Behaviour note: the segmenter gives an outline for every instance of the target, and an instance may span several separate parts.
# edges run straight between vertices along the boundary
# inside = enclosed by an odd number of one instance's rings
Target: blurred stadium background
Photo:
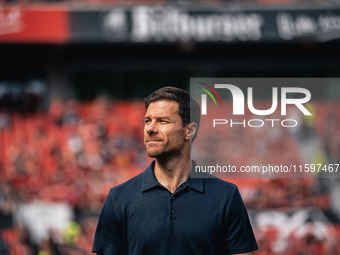
[[[340,77],[340,3],[335,0],[225,0],[204,1],[158,0],[0,0],[0,255],[67,255],[90,254],[95,227],[101,207],[110,188],[141,172],[150,162],[144,151],[142,136],[144,108],[142,99],[155,89],[167,85],[189,89],[190,77]],[[229,180],[238,184],[250,214],[260,248],[255,254],[318,255],[340,254],[340,179],[316,178],[305,179],[239,179]],[[234,132],[230,138],[232,144],[244,144],[245,139],[251,139],[254,143],[262,144],[263,153],[275,159],[284,156],[286,161],[305,163],[305,150],[313,147],[313,162],[340,163],[340,84],[330,84],[323,88],[317,88],[321,97],[313,107],[314,117],[304,120],[304,128],[297,134],[278,132],[266,139],[265,134],[255,135],[247,131],[241,134]]]

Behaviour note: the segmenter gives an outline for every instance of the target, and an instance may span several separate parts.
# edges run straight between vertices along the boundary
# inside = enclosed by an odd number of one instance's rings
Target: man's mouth
[[[149,139],[145,141],[147,142],[145,143],[158,143],[162,141],[162,140],[153,139]]]

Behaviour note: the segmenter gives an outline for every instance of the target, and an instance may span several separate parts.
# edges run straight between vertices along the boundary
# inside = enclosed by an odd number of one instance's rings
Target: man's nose
[[[150,134],[151,133],[157,133],[158,131],[157,126],[155,122],[156,121],[151,121],[151,122],[145,125],[145,128],[146,132]]]

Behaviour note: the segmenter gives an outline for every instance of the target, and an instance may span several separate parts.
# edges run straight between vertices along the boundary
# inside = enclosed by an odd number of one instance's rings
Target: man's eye
[[[147,124],[151,121],[147,119],[143,121],[146,123],[144,124]]]
[[[161,120],[161,123],[168,123],[168,121],[166,120]]]

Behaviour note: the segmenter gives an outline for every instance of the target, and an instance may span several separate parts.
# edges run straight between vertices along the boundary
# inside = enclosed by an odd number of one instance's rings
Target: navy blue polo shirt
[[[172,193],[159,183],[154,174],[154,161],[148,168],[142,173],[126,182],[111,189],[106,199],[100,215],[94,239],[93,248],[94,253],[109,255],[189,255],[219,255],[243,253],[252,251],[258,248],[249,220],[247,212],[237,187],[233,184],[216,178],[201,179],[197,178],[189,178]]]

